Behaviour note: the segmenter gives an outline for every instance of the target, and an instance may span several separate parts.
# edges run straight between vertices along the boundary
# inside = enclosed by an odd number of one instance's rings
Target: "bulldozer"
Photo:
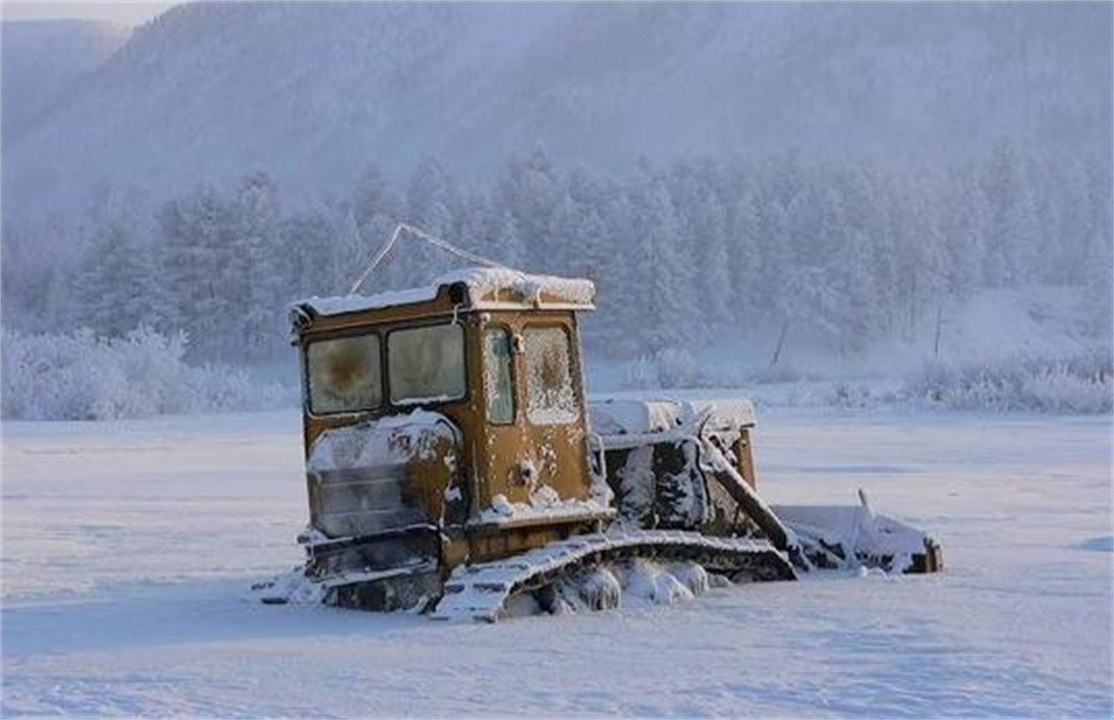
[[[437,617],[494,621],[511,614],[616,608],[628,592],[663,603],[728,582],[789,581],[827,569],[872,567],[895,573],[927,573],[942,569],[941,547],[932,537],[895,519],[874,513],[864,493],[850,506],[770,506],[759,493],[753,454],[754,406],[745,399],[593,398],[586,396],[578,317],[595,307],[595,287],[587,280],[528,274],[500,267],[471,267],[445,274],[426,287],[394,292],[303,300],[291,307],[292,341],[298,348],[302,380],[304,444],[309,523],[298,539],[307,553],[304,566],[255,588],[264,602],[310,601],[371,610],[413,609]]]

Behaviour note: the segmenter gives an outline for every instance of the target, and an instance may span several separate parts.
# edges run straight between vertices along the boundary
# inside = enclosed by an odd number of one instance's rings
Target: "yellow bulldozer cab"
[[[312,527],[330,537],[355,537],[421,526],[436,530],[449,562],[505,555],[559,538],[614,515],[605,500],[594,499],[577,313],[593,309],[595,290],[589,281],[530,275],[503,269],[469,269],[438,278],[430,288],[362,297],[314,298],[296,304],[291,316],[302,365],[304,434]],[[430,445],[418,455],[400,446],[416,443]],[[420,430],[441,423],[442,431]]]

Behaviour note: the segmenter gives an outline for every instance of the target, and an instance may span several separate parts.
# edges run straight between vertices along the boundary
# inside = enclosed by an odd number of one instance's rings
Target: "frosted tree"
[[[782,270],[788,262],[777,256],[780,245],[774,245],[785,239],[777,236],[774,229],[760,211],[757,199],[749,190],[743,192],[729,216],[729,227],[724,231],[728,234],[727,246],[730,250],[729,262],[731,287],[729,295],[734,305],[735,324],[744,330],[753,323],[745,319],[757,316],[757,310],[765,305],[761,280],[762,271],[772,268]],[[768,267],[764,267],[763,246],[772,255]]]
[[[547,243],[547,235],[552,212],[560,197],[560,183],[551,161],[542,150],[536,149],[527,156],[515,158],[508,162],[498,182],[499,205],[509,211],[514,219],[517,230],[527,254],[528,264],[532,267],[543,267],[548,264],[551,251]]]
[[[349,289],[336,276],[336,264],[335,260],[337,228],[327,207],[318,206],[289,217],[283,222],[279,231],[284,255],[289,261],[287,280],[290,294],[299,298],[313,295],[328,296],[342,294]]]
[[[805,315],[808,323],[820,331],[832,341],[838,342],[841,350],[845,350],[849,344],[847,337],[851,328],[852,300],[851,291],[856,281],[867,273],[865,265],[868,259],[863,253],[848,253],[848,228],[841,198],[829,184],[821,183],[824,187],[815,203],[817,212],[812,219],[816,226],[804,232],[813,234],[814,242],[808,251],[803,249],[809,246],[799,237],[798,245],[802,252],[797,256],[803,261],[807,272],[814,278],[806,295],[809,305]]]
[[[96,215],[59,215],[17,223],[9,213],[4,217],[2,280],[4,322],[26,329],[62,330],[85,324],[117,336],[141,322],[190,333],[190,361],[266,361],[281,350],[285,305],[301,295],[343,293],[403,218],[512,267],[590,277],[598,284],[600,312],[584,318],[585,338],[595,349],[620,358],[665,351],[733,333],[770,342],[771,359],[808,334],[851,352],[883,334],[924,335],[940,307],[983,289],[1030,282],[1065,284],[1082,290],[1090,330],[1101,331],[1110,317],[1111,177],[1108,157],[1036,152],[1004,139],[988,158],[946,167],[937,162],[880,164],[856,159],[807,165],[791,153],[757,162],[675,163],[665,172],[643,160],[630,176],[602,176],[580,167],[563,173],[542,151],[510,159],[493,184],[478,184],[463,194],[438,162],[426,162],[416,169],[400,196],[372,164],[339,200],[283,211],[276,186],[263,174],[248,175],[228,194],[204,185],[170,198],[153,217],[135,192],[108,187],[96,195]],[[426,283],[434,273],[461,262],[404,237],[395,257],[370,278],[363,293]]]
[[[362,230],[366,229],[381,216],[397,218],[401,212],[400,202],[391,191],[378,166],[371,164],[366,167],[357,180],[349,199],[351,212],[358,227]]]
[[[230,302],[227,270],[232,267],[229,237],[229,207],[213,186],[200,185],[186,196],[166,203],[160,215],[162,233],[166,247],[163,257],[163,277],[174,304],[170,324],[188,331],[191,355],[204,358],[225,359],[236,335],[232,325],[240,310]]]
[[[732,300],[736,298],[735,283],[747,281],[731,272],[741,265],[745,270],[745,262],[734,262],[728,247],[726,210],[719,198],[711,189],[706,187],[692,200],[693,206],[688,219],[690,236],[694,244],[697,281],[700,298],[698,302],[707,338],[713,340],[722,337],[734,327],[734,322],[742,308],[733,305]],[[742,248],[734,248],[738,253]]]
[[[585,237],[585,227],[587,208],[577,201],[566,191],[556,205],[550,216],[548,226],[545,233],[547,253],[534,268],[539,271],[554,273],[578,274],[586,276],[587,266],[582,260],[586,254],[591,240]]]
[[[863,230],[854,229],[849,231],[841,256],[843,261],[836,263],[837,274],[833,280],[837,284],[842,303],[841,310],[839,342],[841,350],[860,350],[871,340],[879,335],[884,323],[873,278],[873,247],[870,239]]]
[[[1048,268],[1042,266],[1042,258],[1048,257],[1042,251],[1042,239],[1039,201],[1025,175],[1022,175],[1017,197],[1007,216],[1007,231],[1011,247],[1010,251],[1014,269],[1014,282],[1019,284],[1038,282],[1047,278]]]
[[[983,266],[984,243],[989,231],[988,209],[986,199],[977,184],[962,177],[952,177],[947,191],[942,198],[944,206],[951,209],[940,216],[940,225],[945,247],[949,295],[956,297],[964,297],[978,287]]]
[[[574,276],[588,278],[598,283],[604,282],[613,258],[611,245],[614,238],[610,236],[599,210],[607,195],[600,183],[585,170],[578,168],[567,177],[564,186],[564,191],[551,216],[548,232],[548,245],[555,259],[549,269]]]
[[[422,163],[415,171],[410,180],[406,195],[406,219],[435,236],[450,239],[459,236],[459,201],[455,183],[438,162],[430,160]],[[401,270],[402,284],[408,286],[426,284],[437,274],[458,264],[457,260],[436,250],[425,243],[413,242],[413,238],[402,238],[393,263]]]
[[[777,342],[771,352],[771,364],[775,365],[780,361],[787,338],[793,324],[804,316],[804,298],[800,289],[806,285],[802,277],[804,268],[795,262],[790,241],[791,225],[788,209],[776,201],[769,203],[760,247],[762,262],[762,276],[759,282],[755,310],[764,307],[769,309],[769,313],[779,326]]]
[[[43,327],[53,330],[66,325],[67,297],[66,289],[71,275],[70,266],[76,261],[71,255],[61,254],[51,257],[41,251],[40,234],[45,231],[30,223],[13,220],[9,213],[5,213],[0,248],[0,284],[2,321],[5,328],[31,328]],[[68,228],[55,226],[50,231],[69,245],[71,240]]]
[[[644,350],[640,346],[643,340],[630,330],[640,326],[641,304],[645,290],[643,280],[635,266],[635,248],[638,237],[633,200],[623,188],[613,185],[606,189],[599,207],[599,217],[606,243],[595,251],[608,254],[608,258],[596,272],[598,312],[590,314],[585,320],[586,337],[600,337],[599,347],[617,356],[626,356]]]
[[[688,265],[678,246],[680,232],[676,215],[664,181],[660,178],[652,178],[636,192],[634,204],[636,237],[631,260],[638,287],[633,296],[626,298],[639,306],[644,347],[654,354],[668,348],[685,346],[697,338],[699,331],[692,319],[698,315],[692,288],[687,281]]]
[[[1085,306],[1087,314],[1086,321],[1088,329],[1095,335],[1108,340],[1114,332],[1112,325],[1114,321],[1114,248],[1109,237],[1094,237],[1089,248],[1089,263],[1085,278],[1084,293]]]
[[[508,211],[492,215],[493,226],[490,231],[489,257],[502,264],[514,268],[524,268],[527,261],[525,247],[513,215]]]
[[[1022,273],[1017,254],[1018,245],[1030,238],[1018,238],[1019,231],[1027,231],[1028,215],[1022,185],[1021,171],[1014,144],[1010,138],[1006,137],[999,140],[994,149],[992,157],[985,172],[982,185],[990,210],[990,223],[986,246],[984,277],[989,286],[1009,286],[1018,281]]]
[[[285,306],[289,299],[286,295],[283,268],[286,260],[283,256],[279,232],[281,217],[276,187],[265,173],[255,173],[243,181],[229,210],[232,240],[232,255],[228,281],[230,285],[232,302],[242,308],[239,315],[241,327],[239,333],[244,353],[248,358],[256,360],[273,355],[284,339]]]
[[[922,316],[930,309],[938,308],[946,296],[947,286],[947,262],[945,245],[938,222],[927,200],[915,189],[902,187],[901,221],[896,228],[897,274],[897,294],[906,311],[906,322],[904,326],[910,339],[916,337]]]
[[[470,249],[482,253],[482,249],[490,242],[489,233],[494,224],[493,217],[495,212],[485,194],[477,188],[471,187],[462,192],[459,204],[459,230],[455,241]]]
[[[359,276],[377,248],[373,240],[365,241],[356,216],[351,207],[342,206],[330,208],[336,235],[331,255],[333,264],[329,274],[338,294],[347,292],[355,278]],[[378,216],[374,216],[369,222],[370,238],[393,231],[393,226],[378,233],[370,228]]]
[[[78,323],[106,336],[121,337],[141,325],[160,326],[166,320],[157,314],[158,307],[152,301],[155,269],[137,239],[137,220],[122,209],[113,215],[100,221],[74,278],[78,312],[76,319]]]

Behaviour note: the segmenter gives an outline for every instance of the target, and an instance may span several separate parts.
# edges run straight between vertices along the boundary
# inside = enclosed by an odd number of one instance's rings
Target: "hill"
[[[101,64],[130,37],[130,28],[110,23],[73,20],[59,21],[6,21],[0,24],[0,76],[3,140],[6,145],[15,141],[19,134],[31,126],[61,98],[73,91],[74,84]]]
[[[239,3],[199,3],[175,7],[138,30],[116,54],[53,102],[51,111],[6,146],[2,173],[8,198],[23,208],[69,206],[105,184],[130,184],[161,196],[205,180],[223,184],[252,170],[267,170],[293,197],[308,198],[348,186],[371,160],[397,179],[427,157],[464,176],[487,177],[508,155],[541,145],[558,160],[615,172],[644,155],[663,161],[685,156],[758,155],[791,148],[813,157],[847,154],[961,156],[1005,133],[1042,146],[1110,148],[1110,6],[1098,4],[954,5],[581,4]]]

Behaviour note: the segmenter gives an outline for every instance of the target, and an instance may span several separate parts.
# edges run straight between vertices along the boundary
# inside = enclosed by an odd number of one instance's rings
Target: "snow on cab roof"
[[[470,267],[446,273],[436,278],[430,286],[375,294],[370,296],[354,295],[321,298],[315,296],[296,303],[298,307],[307,307],[318,315],[332,315],[385,308],[431,301],[436,297],[441,287],[461,283],[467,288],[471,307],[486,309],[508,308],[528,306],[555,309],[594,309],[595,285],[589,280],[530,274],[507,268]]]

